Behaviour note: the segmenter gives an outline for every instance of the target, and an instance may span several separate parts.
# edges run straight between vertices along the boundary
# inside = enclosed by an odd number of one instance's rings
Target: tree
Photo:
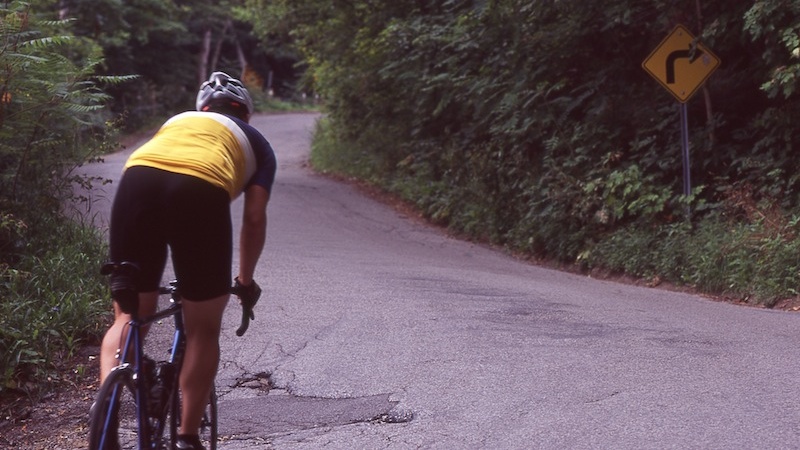
[[[100,88],[93,71],[101,62],[99,48],[88,41],[77,38],[68,31],[69,22],[41,20],[27,3],[13,2],[2,10],[4,26],[1,53],[3,71],[0,88],[0,146],[2,158],[0,184],[2,195],[0,206],[13,209],[26,204],[48,205],[58,210],[59,204],[53,204],[54,186],[49,183],[59,180],[52,173],[60,173],[64,164],[75,161],[82,153],[83,140],[93,131],[103,127],[102,116],[97,114],[109,98]]]
[[[100,88],[107,83],[125,80],[94,76],[95,68],[102,62],[99,47],[72,34],[69,21],[53,20],[51,14],[42,14],[30,2],[5,2],[0,8],[0,179],[0,313],[4,318],[0,329],[0,391],[22,385],[35,372],[46,373],[65,348],[69,349],[98,328],[98,304],[103,298],[96,264],[102,249],[94,233],[75,224],[62,215],[62,208],[71,198],[71,169],[99,151],[112,129],[106,122],[103,108],[109,98]]]
[[[756,2],[745,14],[745,28],[750,34],[754,42],[762,41],[767,49],[763,54],[764,61],[772,70],[771,77],[761,86],[772,98],[781,95],[787,99],[796,95],[797,87],[800,82],[800,21],[796,21],[800,13],[800,1],[794,0],[766,0]]]
[[[192,31],[202,36],[202,44],[198,50],[198,69],[196,81],[198,85],[207,79],[211,72],[217,69],[223,47],[226,43],[233,44],[234,49],[238,47],[233,19],[233,8],[237,2],[227,1],[205,1],[201,2],[192,2],[188,22]],[[232,75],[241,77],[245,67],[237,51],[237,59],[240,63],[240,72]]]
[[[212,70],[224,70],[241,77],[249,55],[242,50],[242,42],[247,36],[247,27],[232,18],[238,1],[223,1],[139,0],[124,2],[108,0],[59,0],[59,16],[75,19],[77,33],[98,43],[103,50],[104,64],[98,71],[105,75],[138,75],[136,83],[110,89],[110,93],[115,100],[114,111],[126,114],[126,127],[133,128],[140,126],[142,122],[193,107],[197,88]]]
[[[354,147],[369,158],[374,178],[415,200],[429,215],[460,230],[485,236],[499,243],[525,242],[526,250],[571,261],[607,233],[635,223],[668,223],[682,217],[686,199],[681,199],[680,129],[674,100],[642,72],[641,62],[677,23],[685,24],[724,62],[705,88],[703,98],[689,103],[696,205],[722,203],[728,190],[746,182],[756,186],[756,199],[779,195],[785,206],[800,204],[800,169],[791,142],[797,142],[794,92],[797,48],[796,0],[758,1],[753,6],[712,0],[677,3],[665,0],[644,3],[621,0],[592,4],[575,0],[529,2],[520,0],[360,1],[316,0],[275,1],[249,0],[247,4],[259,34],[278,33],[291,37],[309,65],[309,78],[326,99],[331,129],[344,148]],[[784,100],[758,91],[766,79],[768,92],[783,92]]]

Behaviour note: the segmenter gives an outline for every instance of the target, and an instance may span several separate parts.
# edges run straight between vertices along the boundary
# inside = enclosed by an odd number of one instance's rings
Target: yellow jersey
[[[147,166],[171,172],[194,176],[226,190],[232,199],[236,198],[253,178],[260,164],[256,152],[265,152],[263,148],[265,144],[272,159],[272,177],[275,169],[274,155],[266,140],[261,137],[262,142],[252,142],[253,130],[258,136],[262,136],[244,122],[219,113],[190,111],[176,115],[165,122],[153,138],[133,152],[124,168],[135,166]],[[266,190],[271,190],[272,178],[270,180]]]

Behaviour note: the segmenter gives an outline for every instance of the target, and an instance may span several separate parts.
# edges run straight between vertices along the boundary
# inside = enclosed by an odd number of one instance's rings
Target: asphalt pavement
[[[538,267],[484,246],[461,241],[360,193],[356,188],[313,173],[307,166],[311,135],[319,114],[256,115],[251,123],[263,132],[276,150],[279,168],[270,206],[267,244],[256,277],[265,290],[247,335],[235,337],[241,312],[232,301],[224,319],[222,363],[218,377],[221,449],[800,449],[800,393],[796,387],[800,357],[799,314],[731,305],[698,296],[614,283]],[[96,188],[91,215],[102,228],[114,184]],[[87,170],[113,179],[130,148]],[[241,199],[234,202],[234,229],[238,229]]]

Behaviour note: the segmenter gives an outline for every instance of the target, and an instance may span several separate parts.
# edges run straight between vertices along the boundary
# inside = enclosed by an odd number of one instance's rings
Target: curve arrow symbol
[[[696,48],[693,50],[689,49],[685,50],[676,50],[669,54],[666,60],[666,83],[671,84],[675,84],[675,60],[684,58],[689,59],[691,63],[701,56],[703,52]]]

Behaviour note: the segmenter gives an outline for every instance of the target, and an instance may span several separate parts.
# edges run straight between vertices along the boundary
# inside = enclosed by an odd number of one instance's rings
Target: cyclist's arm
[[[252,283],[255,268],[265,243],[267,222],[267,204],[269,200],[269,192],[263,186],[252,184],[244,192],[244,203],[241,233],[240,231],[239,270],[238,280],[244,285],[248,285]]]

